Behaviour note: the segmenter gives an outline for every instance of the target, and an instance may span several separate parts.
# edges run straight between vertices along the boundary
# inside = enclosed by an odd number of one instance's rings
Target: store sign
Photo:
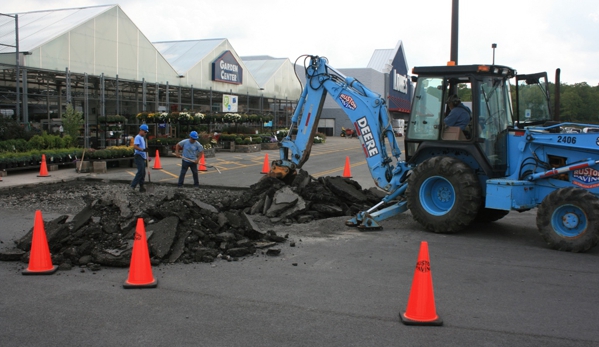
[[[394,68],[393,73],[393,89],[401,93],[407,94],[407,90],[408,78],[405,76],[398,74]]]
[[[223,106],[222,111],[225,112],[238,112],[238,97],[235,95],[227,95],[223,94],[223,100],[222,104]]]
[[[243,70],[238,62],[230,51],[226,51],[220,56],[212,63],[212,80],[227,83],[236,84],[240,85],[242,82]]]

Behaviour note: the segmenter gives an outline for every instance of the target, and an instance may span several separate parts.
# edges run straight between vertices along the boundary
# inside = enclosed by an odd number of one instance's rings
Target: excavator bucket
[[[289,167],[277,165],[276,162],[273,162],[270,170],[267,174],[268,177],[274,177],[272,178],[282,179],[289,175],[291,171]]]
[[[280,165],[280,161],[273,161],[271,165],[270,171],[264,177],[269,177],[276,178],[282,181],[286,184],[291,184],[296,176],[297,172],[294,167],[284,166],[286,165]]]

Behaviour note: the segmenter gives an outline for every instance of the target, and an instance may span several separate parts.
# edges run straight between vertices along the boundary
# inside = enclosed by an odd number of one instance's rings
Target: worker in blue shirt
[[[197,141],[199,137],[197,131],[192,131],[189,136],[189,139],[182,140],[176,145],[175,152],[176,157],[182,158],[181,170],[178,182],[178,187],[183,187],[184,179],[188,169],[191,169],[194,182],[194,187],[199,187],[198,169],[198,165],[200,158],[200,156],[204,149],[202,145]],[[178,153],[182,149],[182,154]]]
[[[450,110],[449,114],[445,117],[444,122],[447,127],[452,126],[459,127],[463,131],[469,123],[471,118],[471,110],[461,102],[460,98],[454,94],[448,97],[446,102]]]
[[[137,168],[137,172],[131,184],[132,189],[135,189],[138,183],[140,187],[139,192],[144,192],[147,190],[144,188],[146,169],[147,148],[146,146],[145,137],[149,129],[146,124],[142,124],[139,129],[140,129],[138,135],[135,136],[133,144],[134,150],[134,162]]]

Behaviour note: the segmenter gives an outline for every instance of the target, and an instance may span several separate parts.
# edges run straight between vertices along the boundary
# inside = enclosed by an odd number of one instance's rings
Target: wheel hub
[[[562,222],[565,228],[572,229],[577,227],[579,223],[579,219],[577,215],[573,213],[566,213],[562,218]]]
[[[447,202],[451,200],[453,198],[451,190],[445,186],[440,188],[437,191],[437,197],[440,202]]]

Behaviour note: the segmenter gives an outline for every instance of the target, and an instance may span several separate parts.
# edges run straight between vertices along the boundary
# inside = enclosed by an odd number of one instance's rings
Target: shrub
[[[65,135],[62,139],[63,139],[63,147],[66,148],[76,147],[76,144],[74,138],[69,135]]]
[[[0,141],[0,152],[24,152],[29,150],[32,149],[30,145],[27,140],[21,139],[11,139],[13,140]]]
[[[220,139],[222,141],[235,141],[237,135],[233,134],[223,134],[225,133],[221,134]]]
[[[54,136],[53,141],[53,147],[51,148],[60,149],[61,149],[65,147],[64,144],[63,138],[62,138],[59,136]]]
[[[0,140],[23,139],[28,140],[31,136],[33,129],[29,130],[31,128],[28,126],[23,126],[15,120],[11,118],[3,116],[0,116]]]
[[[42,136],[38,135],[34,135],[29,141],[29,142],[31,149],[41,150],[42,149],[46,148],[46,145],[45,140]]]
[[[235,143],[240,145],[243,144],[243,139],[241,137],[237,137],[234,139]]]
[[[79,131],[80,127],[84,124],[83,116],[82,112],[75,111],[70,103],[67,105],[65,113],[61,115],[62,124],[63,128],[65,134],[75,138],[79,135]],[[55,147],[57,148],[63,148],[62,147]]]
[[[235,126],[226,127],[222,129],[223,134],[224,133],[239,133],[248,134],[253,133],[256,131],[254,129],[243,125],[233,125]]]

